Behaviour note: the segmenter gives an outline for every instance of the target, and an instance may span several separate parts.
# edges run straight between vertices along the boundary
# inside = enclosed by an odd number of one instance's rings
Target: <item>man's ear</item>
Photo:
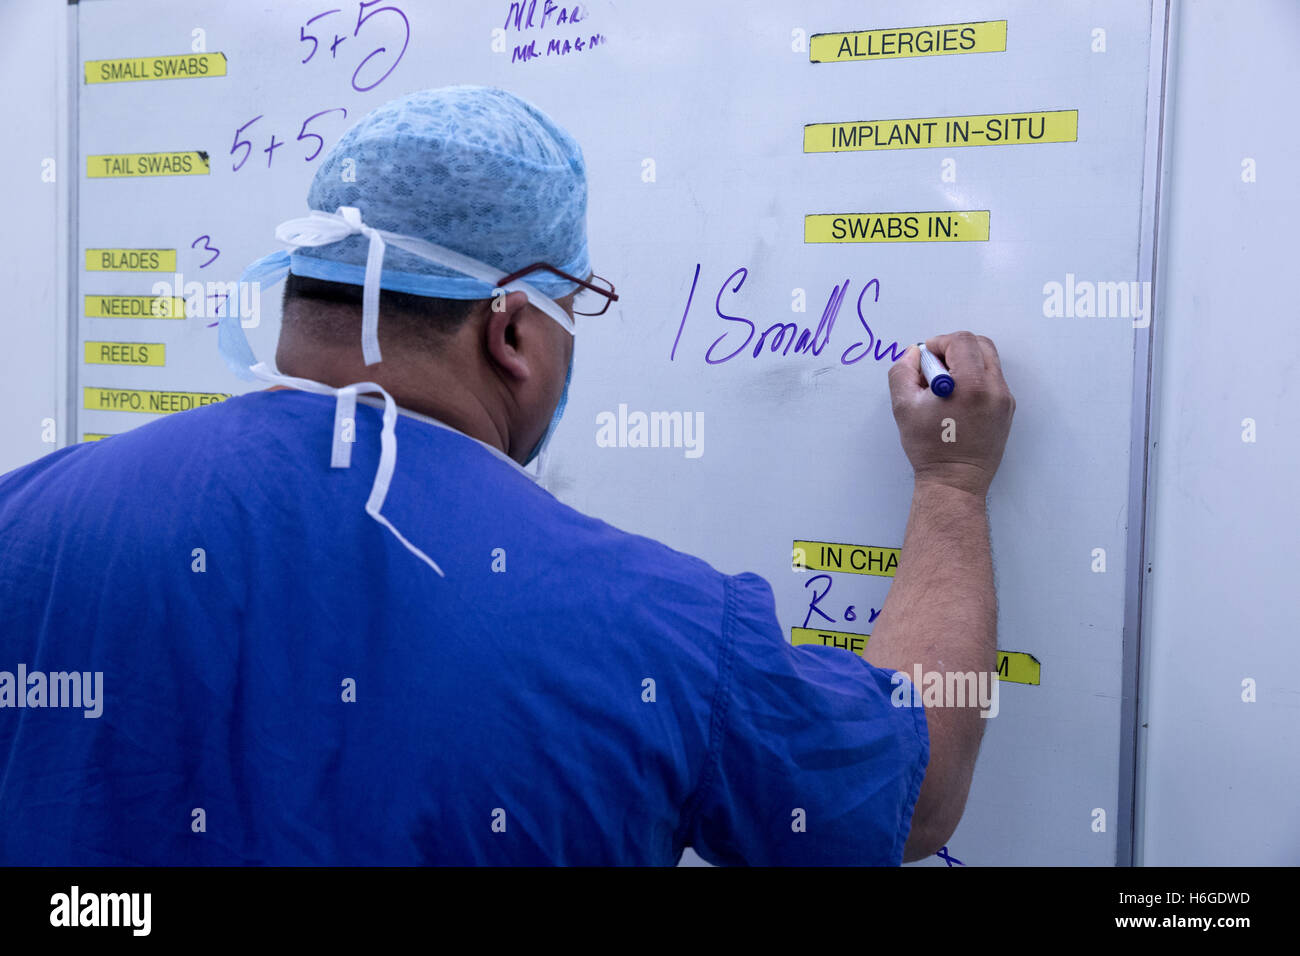
[[[487,320],[484,326],[485,348],[493,363],[508,377],[522,381],[531,375],[537,347],[534,316],[529,315],[527,295],[523,292],[514,291],[502,296],[495,296],[488,305]]]

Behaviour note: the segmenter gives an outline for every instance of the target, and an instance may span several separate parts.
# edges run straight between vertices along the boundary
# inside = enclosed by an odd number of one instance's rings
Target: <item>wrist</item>
[[[987,504],[987,488],[972,482],[964,482],[958,479],[947,477],[943,478],[920,474],[914,474],[914,495],[922,494],[939,496],[956,500],[964,500],[984,506]]]

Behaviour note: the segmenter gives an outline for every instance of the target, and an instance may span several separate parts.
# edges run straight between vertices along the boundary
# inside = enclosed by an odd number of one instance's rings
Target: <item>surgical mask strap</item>
[[[561,395],[555,410],[542,437],[524,462],[525,467],[538,459],[537,473],[539,477],[545,470],[548,461],[547,454],[553,436],[566,408],[573,367],[576,339],[575,347],[571,355]]]
[[[251,367],[259,363],[249,344],[236,309],[228,301],[219,319],[218,338],[219,350],[231,372],[241,380],[250,381],[255,378],[251,373]],[[237,287],[241,294],[260,295],[265,288],[275,285],[287,276],[290,269],[290,254],[286,249],[269,254],[251,263],[240,276]]]

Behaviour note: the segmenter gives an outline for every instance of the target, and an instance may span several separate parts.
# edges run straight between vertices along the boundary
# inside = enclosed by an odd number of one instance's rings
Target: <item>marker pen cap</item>
[[[921,369],[933,393],[940,397],[947,397],[955,390],[955,381],[949,372],[938,358],[927,350],[922,344],[918,343],[920,350]]]

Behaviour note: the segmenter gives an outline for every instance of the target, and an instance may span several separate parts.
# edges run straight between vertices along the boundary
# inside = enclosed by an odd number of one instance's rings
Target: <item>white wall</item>
[[[0,373],[6,413],[0,417],[0,474],[45,454],[67,442],[61,386],[66,361],[61,333],[67,293],[59,261],[67,230],[60,227],[61,197],[78,172],[63,162],[69,126],[61,105],[60,71],[67,71],[66,47],[68,7],[61,3],[30,0],[7,0],[0,4],[0,87],[7,91],[5,114],[5,146],[0,151],[0,182],[5,184],[6,222],[0,238],[0,287],[3,291]],[[55,419],[58,444],[42,442],[43,419]],[[42,182],[42,160],[56,157],[55,183]]]
[[[1300,603],[1300,334],[1295,293],[1300,232],[1300,131],[1295,120],[1300,81],[1300,5],[1291,0],[1184,0],[1175,4],[1171,102],[1166,112],[1164,215],[1159,241],[1154,491],[1149,512],[1149,618],[1144,659],[1145,780],[1142,788],[1138,862],[1148,865],[1300,864],[1300,639],[1295,630]],[[1257,161],[1257,182],[1242,182],[1244,158]],[[1242,442],[1242,420],[1257,422],[1257,442]],[[1257,682],[1257,702],[1242,702],[1243,679]]]

